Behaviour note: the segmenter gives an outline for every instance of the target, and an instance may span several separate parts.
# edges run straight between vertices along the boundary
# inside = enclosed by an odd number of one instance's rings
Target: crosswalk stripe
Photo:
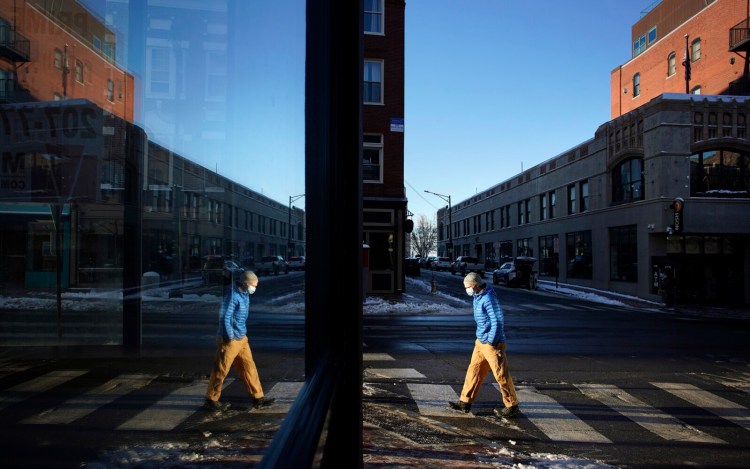
[[[388,354],[384,353],[363,353],[363,361],[391,361],[396,360]]]
[[[536,304],[519,304],[518,306],[522,308],[524,308],[528,310],[545,311],[551,311],[555,309],[551,307],[546,305]]]
[[[448,408],[448,401],[456,401],[460,398],[450,385],[446,385],[415,383],[407,383],[411,396],[417,405],[420,414],[425,416],[474,417],[471,413],[463,414],[452,410]]]
[[[279,382],[274,385],[271,388],[266,394],[268,396],[276,399],[273,405],[270,407],[254,410],[254,412],[272,414],[284,414],[289,411],[293,402],[296,398],[304,383],[305,382]]]
[[[24,400],[32,394],[46,391],[54,387],[84,374],[88,371],[85,370],[56,370],[12,387],[3,392],[0,396],[0,410],[6,407]]]
[[[26,424],[65,424],[70,423],[87,415],[99,408],[132,391],[144,387],[156,377],[155,375],[133,374],[126,374],[112,379],[94,389],[89,390],[81,396],[69,400],[58,407],[53,407],[20,422]]]
[[[578,310],[578,308],[573,306],[563,304],[553,303],[548,303],[549,307],[550,306],[554,309],[561,310],[559,309],[566,310]]]
[[[553,399],[541,393],[532,386],[517,386],[516,389],[523,415],[549,438],[553,441],[580,442],[589,443],[612,443],[610,440],[595,430]],[[495,387],[499,390],[499,385],[492,383]]]
[[[750,410],[747,408],[728,400],[707,391],[702,390],[690,384],[682,383],[656,383],[650,383],[696,406],[711,412],[718,416],[746,429],[750,431]]]
[[[141,430],[164,431],[172,430],[194,413],[202,406],[208,384],[208,380],[199,380],[188,386],[179,388],[127,421],[118,426],[116,430]],[[223,384],[224,389],[233,382],[235,378],[226,378]]]
[[[364,371],[364,379],[383,378],[394,378],[398,379],[415,378],[425,378],[425,376],[412,368],[366,368]]]
[[[682,421],[663,412],[651,406],[613,385],[595,384],[577,384],[576,386],[583,394],[604,404],[651,432],[667,440],[673,441],[697,443],[713,443],[720,444],[727,443],[722,440],[706,434]]]

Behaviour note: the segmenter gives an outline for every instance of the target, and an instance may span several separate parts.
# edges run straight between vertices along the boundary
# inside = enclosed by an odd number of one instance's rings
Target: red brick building
[[[748,84],[748,30],[749,0],[663,0],[646,12],[632,28],[633,59],[611,71],[611,117],[615,118],[637,108],[664,93],[683,93],[721,95],[747,95],[750,91]],[[690,73],[689,80],[683,62],[688,53]]]
[[[76,2],[67,2],[65,8],[54,9],[50,2],[2,0],[0,4],[0,48],[4,49],[0,56],[0,101],[7,103],[30,101],[57,101],[67,99],[85,98],[118,117],[132,122],[134,114],[134,76],[115,65],[115,35],[103,25],[102,21]]]
[[[404,0],[386,0],[381,2],[365,2],[364,35],[363,130],[363,240],[369,247],[369,261],[365,271],[365,284],[367,292],[382,293],[402,292],[404,288],[403,260],[406,255],[405,244],[407,209],[404,181],[404,45],[405,5]]]

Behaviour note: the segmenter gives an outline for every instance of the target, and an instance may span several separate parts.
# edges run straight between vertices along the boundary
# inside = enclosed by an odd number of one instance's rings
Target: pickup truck
[[[285,260],[281,256],[275,255],[270,256],[262,256],[259,262],[255,262],[253,269],[257,274],[272,274],[277,275],[282,272],[285,274],[288,273],[288,266]]]
[[[458,273],[464,276],[469,272],[474,272],[479,273],[480,277],[484,277],[484,272],[485,268],[484,264],[480,262],[478,258],[471,256],[460,256],[452,263],[450,270],[453,275]]]

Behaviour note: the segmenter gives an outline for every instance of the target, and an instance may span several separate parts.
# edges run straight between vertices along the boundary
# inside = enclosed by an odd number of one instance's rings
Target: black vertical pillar
[[[145,132],[136,126],[128,123],[119,131],[126,132],[124,175],[123,235],[123,346],[130,348],[138,348],[142,342],[141,281],[142,271],[142,187],[143,161],[146,142]]]

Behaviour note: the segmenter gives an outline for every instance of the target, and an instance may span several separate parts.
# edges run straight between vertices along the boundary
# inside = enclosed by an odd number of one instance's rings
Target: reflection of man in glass
[[[208,409],[222,411],[228,409],[229,405],[218,402],[221,394],[223,382],[229,372],[230,367],[233,367],[245,385],[246,390],[253,400],[256,408],[266,407],[271,405],[276,399],[265,397],[246,334],[246,323],[249,313],[250,295],[254,293],[258,284],[258,277],[253,271],[244,271],[234,285],[229,285],[226,289],[219,315],[219,324],[217,338],[218,347],[205,396],[205,405]]]

